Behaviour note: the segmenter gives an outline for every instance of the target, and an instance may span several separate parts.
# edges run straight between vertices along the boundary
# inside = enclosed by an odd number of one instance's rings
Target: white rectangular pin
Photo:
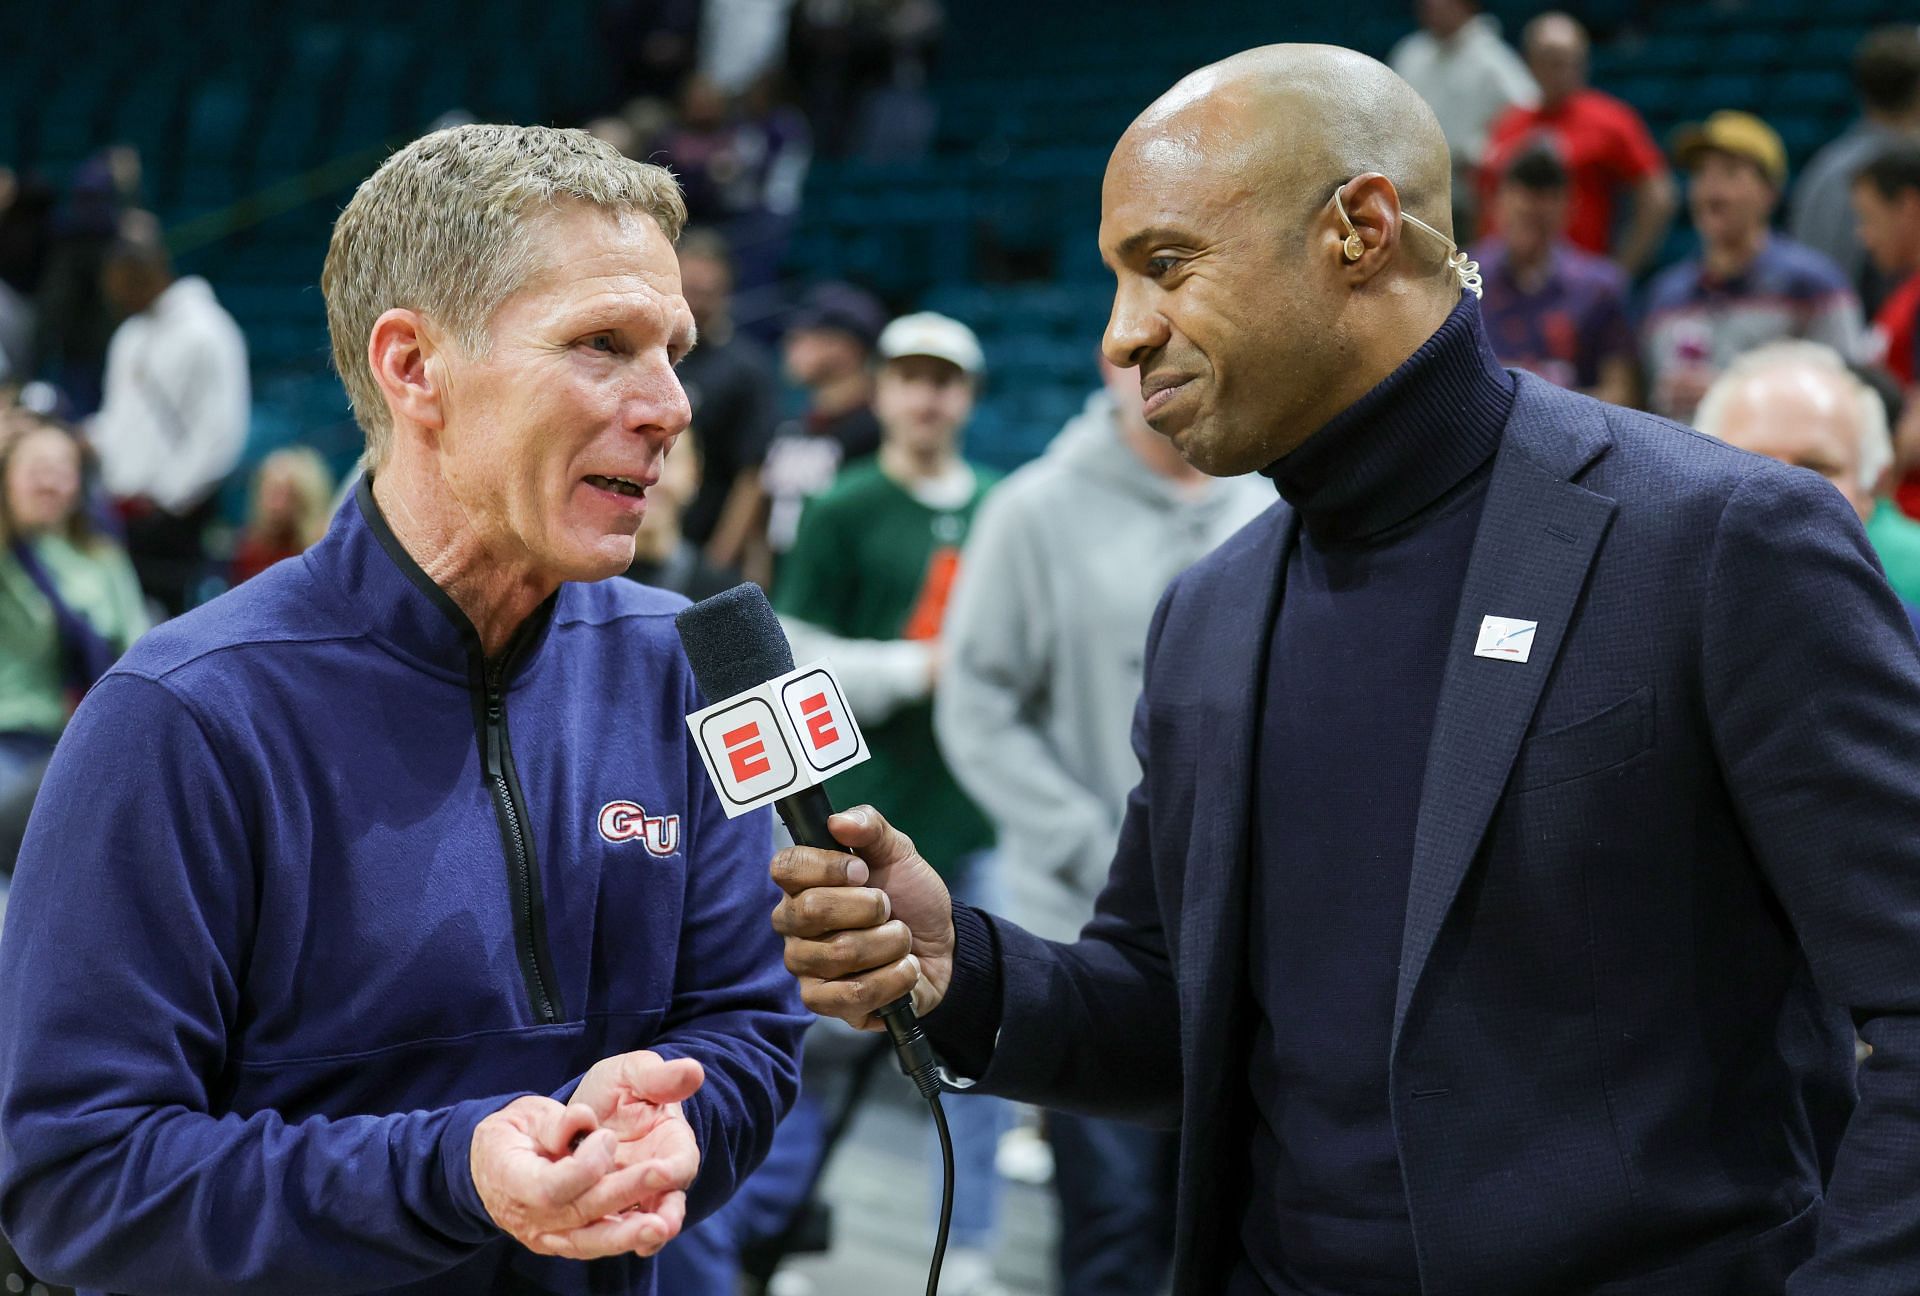
[[[1537,622],[1488,615],[1482,619],[1474,656],[1524,663],[1528,660],[1537,628]]]

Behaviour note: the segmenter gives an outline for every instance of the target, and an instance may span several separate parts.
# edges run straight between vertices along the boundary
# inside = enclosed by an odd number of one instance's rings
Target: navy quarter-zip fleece
[[[710,1214],[759,1161],[795,1094],[803,1013],[770,926],[769,818],[724,818],[683,723],[700,701],[671,623],[683,600],[624,580],[563,585],[494,662],[482,659],[470,624],[394,541],[364,485],[317,547],[149,635],[84,701],[57,750],[22,853],[0,954],[0,1226],[41,1276],[95,1291],[223,1293],[653,1293],[652,1262],[628,1256],[586,1264],[534,1256],[498,1232],[481,1206],[468,1169],[469,1138],[478,1121],[523,1092],[566,1096],[594,1061],[641,1047],[702,1062],[706,1083],[685,1108],[703,1156],[688,1221]]]

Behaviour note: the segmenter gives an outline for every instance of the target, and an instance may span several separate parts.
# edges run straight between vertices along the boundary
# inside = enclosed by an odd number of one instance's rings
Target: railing
[[[169,251],[177,256],[219,243],[247,229],[347,188],[366,176],[401,140],[388,140],[324,162],[300,174],[281,179],[222,208],[198,216],[172,227],[166,234]]]

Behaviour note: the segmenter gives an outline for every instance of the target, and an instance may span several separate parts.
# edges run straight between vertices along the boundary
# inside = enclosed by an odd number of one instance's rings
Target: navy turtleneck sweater
[[[1514,385],[1486,342],[1476,301],[1465,297],[1436,333],[1397,371],[1267,472],[1302,519],[1271,634],[1257,750],[1251,832],[1249,975],[1259,1012],[1248,1075],[1257,1116],[1250,1150],[1252,1191],[1241,1230],[1245,1255],[1233,1291],[1298,1296],[1403,1296],[1419,1289],[1414,1247],[1389,1111],[1389,1045],[1417,812],[1445,657],[1495,450],[1512,405]]]

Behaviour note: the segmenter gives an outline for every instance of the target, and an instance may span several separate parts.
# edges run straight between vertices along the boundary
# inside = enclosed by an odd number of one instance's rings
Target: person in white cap
[[[871,748],[872,760],[835,777],[836,801],[912,807],[907,829],[953,890],[996,904],[992,827],[955,780],[935,744],[932,699],[940,677],[939,636],[963,547],[978,507],[997,477],[960,456],[960,437],[972,413],[985,358],[970,328],[946,316],[925,312],[895,318],[879,337],[873,408],[883,431],[878,456],[846,467],[831,487],[808,502],[773,593],[800,661],[824,655],[833,661]],[[999,1195],[993,1156],[1009,1110],[998,1100],[967,1096],[949,1102],[957,1173],[952,1242],[942,1290],[964,1296],[990,1292]]]

